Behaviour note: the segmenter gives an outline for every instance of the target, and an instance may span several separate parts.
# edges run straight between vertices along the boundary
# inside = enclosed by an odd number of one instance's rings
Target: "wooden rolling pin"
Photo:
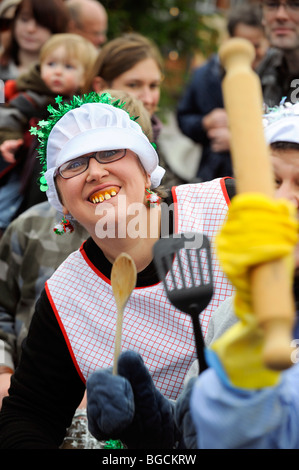
[[[270,153],[265,139],[262,118],[262,107],[263,103],[262,92],[259,78],[251,66],[255,53],[252,44],[244,39],[234,38],[227,41],[219,50],[220,60],[226,71],[222,86],[225,108],[227,112],[231,135],[231,153],[236,185],[237,193],[254,192],[261,193],[274,198],[275,191],[273,171],[270,158]],[[263,359],[266,366],[275,370],[283,370],[292,365],[291,356],[293,349],[291,347],[292,333],[295,316],[295,310],[291,284],[284,259],[280,259],[272,262],[256,266],[252,269],[251,278],[251,284],[254,312],[257,316],[258,324],[263,328],[265,335],[265,346],[263,352]]]

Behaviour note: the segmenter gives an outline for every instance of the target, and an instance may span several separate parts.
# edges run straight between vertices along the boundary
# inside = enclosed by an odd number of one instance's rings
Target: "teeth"
[[[117,191],[114,189],[110,189],[112,190],[106,191],[103,195],[102,193],[98,193],[98,194],[92,197],[91,202],[93,202],[95,204],[100,202],[100,203],[104,201],[104,200],[108,200],[112,197],[117,195]]]

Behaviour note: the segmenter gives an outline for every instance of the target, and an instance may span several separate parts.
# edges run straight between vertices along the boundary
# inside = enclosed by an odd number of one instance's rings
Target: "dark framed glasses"
[[[299,0],[286,0],[285,2],[266,0],[262,0],[262,4],[265,10],[271,12],[276,12],[280,6],[282,6],[290,13],[299,13]]]
[[[114,162],[123,158],[126,154],[127,149],[117,149],[115,150],[111,150],[99,151],[87,156],[78,157],[63,164],[58,168],[58,172],[61,177],[65,179],[72,178],[81,174],[87,170],[91,158],[95,158],[99,163],[105,164]]]

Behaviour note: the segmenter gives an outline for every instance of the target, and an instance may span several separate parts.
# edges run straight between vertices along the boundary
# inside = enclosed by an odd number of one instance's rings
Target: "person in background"
[[[202,154],[196,178],[199,181],[205,181],[224,176],[233,176],[232,164],[230,154],[230,136],[227,116],[224,106],[221,84],[224,72],[220,63],[218,54],[213,54],[207,62],[194,70],[190,80],[183,93],[177,107],[177,121],[181,131],[195,142],[202,144]],[[256,67],[268,49],[262,21],[261,11],[258,5],[244,4],[229,11],[227,22],[229,37],[240,37],[248,40],[255,46],[256,58],[252,66]]]
[[[298,283],[299,261],[298,226],[299,214],[299,191],[298,186],[299,164],[299,105],[288,102],[272,109],[265,117],[265,136],[270,148],[276,187],[275,200],[258,195],[239,195],[233,198],[228,214],[228,218],[218,237],[218,254],[222,267],[236,288],[235,296],[226,300],[214,314],[210,348],[208,354],[210,369],[195,382],[190,406],[197,433],[197,446],[201,448],[258,449],[299,449],[298,420],[299,406],[298,393],[299,367],[298,361],[299,305]],[[262,352],[265,344],[264,330],[259,324],[253,308],[254,303],[249,282],[251,272],[254,267],[280,258],[284,260],[285,272],[293,283],[294,305],[294,319],[289,319],[287,314],[276,319],[280,333],[288,322],[290,329],[290,343],[284,344],[289,350],[290,368],[273,370],[264,365]],[[228,433],[226,425],[229,419],[231,429]]]
[[[258,66],[257,71],[261,81],[264,101],[267,106],[272,107],[279,104],[281,99],[283,98],[292,103],[298,102],[299,92],[299,4],[296,0],[289,0],[284,2],[278,1],[261,0],[264,28],[271,47],[270,52]]]
[[[5,44],[0,57],[0,79],[4,81],[17,78],[22,73],[28,70],[32,64],[38,61],[40,50],[44,43],[49,39],[52,34],[63,33],[67,31],[69,20],[69,14],[67,9],[63,0],[49,0],[45,1],[35,0],[23,0],[18,3],[11,27],[11,36],[9,41]]]
[[[60,446],[75,410],[84,395],[86,379],[96,368],[110,366],[113,360],[115,332],[116,310],[110,278],[113,262],[123,251],[131,256],[136,266],[137,282],[128,302],[127,313],[122,332],[122,347],[140,350],[150,368],[156,385],[169,399],[176,399],[182,388],[184,376],[195,355],[191,318],[173,307],[167,300],[163,284],[159,280],[153,261],[153,245],[165,231],[169,233],[202,230],[213,240],[226,215],[228,199],[224,180],[192,185],[180,185],[167,192],[159,186],[165,171],[160,167],[157,153],[133,117],[123,109],[120,102],[113,102],[109,93],[99,94],[94,92],[83,97],[74,97],[71,104],[61,102],[57,109],[49,109],[49,118],[37,129],[41,146],[39,151],[47,166],[40,184],[48,183],[47,195],[50,203],[63,215],[60,230],[71,230],[71,221],[76,220],[91,234],[80,249],[70,255],[47,282],[39,299],[22,352],[19,365],[11,379],[10,395],[4,398],[0,416],[0,448],[56,448]],[[212,249],[214,275],[219,279],[209,306],[201,315],[203,335],[213,309],[233,290],[219,269]],[[15,433],[15,407],[17,407],[18,433]],[[175,202],[175,209],[172,217],[169,209]],[[135,218],[138,209],[138,224]]]
[[[133,96],[141,100],[149,113],[152,122],[153,134],[153,140],[157,147],[159,153],[161,165],[166,169],[166,174],[163,181],[164,186],[170,187],[183,182],[170,169],[164,160],[159,149],[159,137],[162,127],[162,123],[157,114],[160,98],[161,85],[163,78],[164,62],[159,50],[154,42],[138,33],[127,33],[106,43],[102,48],[100,52],[93,71],[89,84],[87,84],[87,90],[93,90],[100,92],[107,88],[127,91]]]
[[[11,37],[11,27],[13,18],[15,14],[16,7],[17,7],[21,0],[2,0],[0,4],[0,53],[9,42]]]
[[[79,34],[90,40],[98,49],[107,41],[108,16],[105,8],[98,0],[64,0],[70,14],[71,19],[68,28],[68,32]]]
[[[250,5],[244,5],[233,8],[229,11],[227,18],[227,30],[229,38],[238,37],[246,39],[253,45],[255,51],[255,57],[252,63],[253,68],[255,71],[269,50],[269,41],[267,37],[262,18],[262,14],[258,5]],[[243,13],[243,19],[243,23],[241,19]]]
[[[0,180],[0,228],[3,232],[13,218],[24,209],[25,204],[33,205],[32,195],[36,184],[36,172],[40,171],[35,154],[30,151],[34,140],[28,133],[29,127],[47,114],[47,105],[55,104],[55,97],[59,95],[69,99],[76,93],[81,92],[97,56],[97,50],[90,41],[76,34],[62,33],[63,34],[52,35],[42,47],[39,58],[39,63],[33,65],[28,73],[20,75],[16,81],[8,81],[5,88],[10,87],[11,99],[0,108],[0,144],[1,157],[7,166],[3,171],[3,176]]]

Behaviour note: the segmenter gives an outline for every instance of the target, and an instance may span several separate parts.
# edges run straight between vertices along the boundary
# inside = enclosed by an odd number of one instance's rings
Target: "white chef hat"
[[[299,102],[294,104],[287,102],[283,100],[280,105],[271,109],[268,113],[264,115],[265,137],[268,144],[272,144],[276,142],[286,142],[299,143]]]
[[[75,101],[79,105],[68,108],[69,105],[59,105],[61,115],[54,125],[46,121],[42,124],[40,132],[33,128],[38,136],[41,143],[40,157],[45,159],[43,180],[47,193],[48,201],[61,213],[62,207],[56,189],[54,180],[58,169],[62,164],[84,154],[104,150],[110,150],[124,148],[129,149],[137,154],[146,172],[150,175],[152,188],[159,186],[165,171],[159,164],[158,154],[142,130],[141,126],[119,105],[119,101],[114,102],[110,95],[105,93],[102,101],[97,93],[89,93],[86,103],[79,98]],[[52,112],[55,118],[55,111],[52,107]],[[95,101],[90,101],[93,97]]]

